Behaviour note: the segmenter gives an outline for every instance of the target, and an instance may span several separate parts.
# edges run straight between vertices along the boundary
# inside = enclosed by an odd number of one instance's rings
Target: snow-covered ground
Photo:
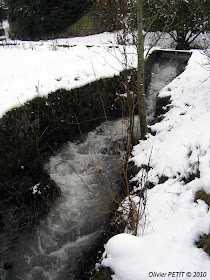
[[[201,200],[194,202],[196,191],[204,190],[210,195],[210,71],[206,57],[198,50],[193,52],[185,71],[160,92],[160,97],[171,96],[171,106],[161,122],[151,126],[152,131],[156,131],[156,136],[148,135],[146,141],[141,141],[134,147],[132,160],[139,166],[149,164],[151,168],[148,173],[148,180],[156,186],[147,191],[147,204],[145,218],[146,218],[144,232],[140,221],[138,236],[134,236],[126,233],[111,238],[105,246],[104,258],[102,264],[110,267],[114,271],[113,280],[125,280],[166,279],[193,279],[197,277],[204,279],[210,279],[210,258],[202,249],[198,249],[195,245],[201,235],[210,233],[210,212],[206,203]],[[184,180],[189,178],[190,174],[196,174],[199,169],[200,175],[185,185]],[[160,185],[159,179],[163,174],[167,180]],[[141,171],[135,179],[141,181]],[[137,196],[134,200],[138,201]]]
[[[32,99],[36,96],[46,96],[51,92],[61,88],[70,89],[81,86],[101,78],[110,77],[117,75],[124,69],[137,66],[136,47],[131,45],[126,47],[128,65],[125,65],[126,62],[124,54],[124,48],[116,43],[118,33],[104,33],[85,37],[72,38],[33,42],[31,41],[24,41],[5,39],[0,42],[0,59],[1,63],[0,70],[0,118],[6,112],[12,108],[22,105],[27,101]],[[168,36],[164,36],[160,42],[160,46],[165,47],[171,46],[172,41]],[[149,33],[146,43],[147,45],[154,37]],[[5,28],[8,29],[8,25],[5,21]],[[147,47],[145,53],[147,52]]]
[[[15,106],[19,106],[38,95],[41,96],[46,96],[47,94],[60,88],[70,89],[81,86],[101,78],[114,76],[124,69],[123,60],[122,47],[118,48],[117,44],[115,43],[116,37],[114,33],[104,33],[102,34],[84,37],[33,42],[27,41],[13,41],[8,39],[0,43],[0,59],[1,63],[0,78],[0,117],[7,111]],[[129,55],[130,67],[136,67],[136,52],[135,47],[131,46],[126,48]]]
[[[210,260],[206,253],[194,245],[200,235],[210,233],[210,215],[207,205],[201,200],[194,202],[194,197],[197,190],[203,189],[210,194],[210,91],[209,70],[206,58],[200,51],[194,51],[186,70],[169,85],[161,91],[160,96],[171,96],[171,109],[166,113],[163,121],[152,126],[152,130],[156,131],[156,136],[148,135],[147,141],[142,141],[134,147],[133,160],[138,165],[150,163],[151,168],[148,174],[148,180],[154,183],[155,187],[147,192],[146,225],[144,232],[140,226],[138,236],[133,236],[127,233],[115,236],[105,245],[105,252],[102,264],[111,267],[114,272],[113,280],[141,280],[157,278],[170,279],[187,279],[194,278],[194,272],[204,273],[203,278],[208,279],[210,275]],[[1,63],[0,78],[0,118],[7,111],[15,106],[19,106],[37,95],[44,96],[50,92],[63,87],[69,89],[86,84],[102,77],[111,77],[124,69],[122,52],[115,42],[115,34],[106,33],[86,37],[34,42],[12,41],[8,39],[0,44],[0,59]],[[129,55],[130,66],[136,66],[136,50],[131,46],[126,48]],[[183,179],[191,173],[196,173],[199,167],[200,178],[196,178],[185,185]],[[157,179],[164,174],[168,179],[160,185]],[[140,179],[140,173],[135,179]]]

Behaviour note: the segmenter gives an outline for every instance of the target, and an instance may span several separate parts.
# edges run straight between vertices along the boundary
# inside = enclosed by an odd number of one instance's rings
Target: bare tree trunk
[[[138,72],[137,76],[138,90],[138,102],[139,116],[140,122],[141,138],[143,139],[147,133],[146,109],[145,104],[145,96],[144,92],[145,88],[144,66],[145,68],[144,53],[144,45],[143,24],[143,0],[137,0],[137,11],[138,31]]]

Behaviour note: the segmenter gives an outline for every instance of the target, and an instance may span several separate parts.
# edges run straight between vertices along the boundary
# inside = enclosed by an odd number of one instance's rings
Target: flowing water
[[[57,199],[54,207],[50,212],[45,222],[36,230],[32,239],[30,235],[23,234],[14,248],[5,255],[3,261],[10,269],[4,270],[0,261],[0,280],[72,280],[77,279],[75,275],[77,270],[78,262],[82,259],[85,252],[95,241],[103,229],[106,217],[107,208],[111,206],[110,192],[114,197],[119,191],[120,166],[123,162],[122,141],[122,126],[125,133],[127,129],[127,124],[122,125],[122,119],[114,122],[109,122],[109,127],[104,123],[91,132],[85,135],[85,142],[72,142],[68,143],[62,147],[56,156],[50,158],[46,166],[51,178],[58,184],[63,194]],[[155,104],[156,94],[172,80],[176,77],[177,73],[175,63],[169,61],[163,64],[159,63],[153,65],[151,83],[147,100],[147,112],[149,120],[152,120]],[[113,141],[115,143],[116,151],[114,147]]]
[[[33,239],[22,235],[19,243],[13,250],[13,254],[8,260],[13,264],[8,274],[6,279],[29,280],[56,280],[75,279],[75,272],[77,268],[78,260],[82,258],[84,250],[99,236],[105,221],[106,213],[112,202],[111,195],[115,196],[119,191],[120,166],[123,162],[122,141],[122,121],[109,122],[109,126],[104,123],[91,132],[86,135],[84,141],[76,142],[70,142],[62,147],[57,156],[51,157],[46,167],[52,179],[57,183],[63,193],[57,200],[54,209],[52,209],[45,222],[36,233]],[[125,132],[128,126],[124,124],[123,128]]]
[[[151,78],[151,82],[148,91],[146,100],[147,116],[147,121],[150,123],[153,119],[155,111],[156,99],[156,97],[160,90],[166,86],[167,85],[177,76],[177,65],[176,61],[172,61],[168,60],[168,61],[157,62],[153,65],[152,69]]]

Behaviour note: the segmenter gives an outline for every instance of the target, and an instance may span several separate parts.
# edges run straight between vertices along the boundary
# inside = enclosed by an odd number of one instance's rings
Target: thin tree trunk
[[[144,45],[143,24],[143,0],[137,0],[137,10],[138,30],[138,72],[137,76],[138,90],[138,106],[140,123],[141,137],[143,139],[147,133],[146,108],[145,105],[145,92],[144,94],[145,88],[145,79],[144,70],[145,66],[144,55]]]

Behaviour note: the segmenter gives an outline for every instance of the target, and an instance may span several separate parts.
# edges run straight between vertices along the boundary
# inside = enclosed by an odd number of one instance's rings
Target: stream
[[[51,210],[46,219],[34,233],[33,239],[29,234],[23,234],[13,248],[4,253],[0,261],[0,280],[72,280],[77,279],[77,271],[78,263],[84,256],[89,247],[97,240],[104,228],[106,223],[107,209],[109,209],[112,203],[109,192],[114,196],[119,195],[121,164],[123,164],[124,151],[122,151],[123,141],[124,135],[127,129],[126,121],[118,120],[102,124],[94,130],[83,136],[84,140],[67,143],[58,151],[56,155],[50,158],[45,167],[51,177],[57,184],[60,188],[62,193]],[[149,121],[153,119],[155,105],[156,95],[159,91],[177,76],[177,66],[175,62],[168,60],[165,64],[155,63],[152,70],[152,76],[146,103],[147,105],[147,113]]]
[[[57,199],[54,207],[49,214],[46,220],[35,234],[34,239],[29,239],[25,236],[22,236],[18,245],[13,251],[13,255],[10,261],[13,265],[9,272],[7,279],[27,280],[31,279],[44,280],[76,279],[74,274],[77,267],[77,262],[83,256],[83,252],[99,235],[105,222],[106,210],[101,204],[102,202],[108,209],[112,201],[108,195],[104,186],[107,186],[114,196],[117,191],[117,185],[120,175],[120,166],[123,154],[121,151],[122,127],[122,121],[109,122],[109,126],[104,123],[91,132],[84,136],[84,141],[70,142],[65,145],[59,150],[57,155],[50,158],[49,162],[45,165],[51,177],[59,186],[63,194]],[[109,136],[111,132],[115,144],[120,163],[118,161],[112,141]],[[127,126],[124,123],[124,132]]]

